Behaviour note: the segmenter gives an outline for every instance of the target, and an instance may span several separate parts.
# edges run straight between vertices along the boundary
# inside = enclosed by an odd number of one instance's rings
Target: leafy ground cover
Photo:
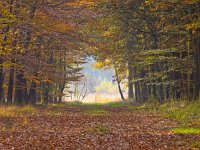
[[[44,106],[39,106],[35,108],[29,106],[25,108],[12,107],[4,108],[0,108],[0,149],[8,150],[13,149],[21,150],[36,149],[81,149],[93,150],[94,149],[102,149],[131,150],[129,149],[138,150],[142,150],[146,149],[150,150],[163,149],[169,150],[180,149],[182,150],[187,149],[199,149],[199,143],[200,135],[191,133],[183,134],[182,131],[176,128],[180,127],[178,122],[178,124],[170,119],[164,118],[158,113],[152,113],[148,111],[145,111],[144,106],[132,106],[119,103],[113,103],[101,105],[96,103],[92,105],[76,103],[69,103],[67,104]],[[9,114],[7,113],[9,108]]]
[[[187,101],[170,101],[172,102],[167,102],[163,104],[155,103],[147,103],[143,105],[139,106],[128,106],[128,107],[130,111],[141,110],[145,110],[149,112],[157,114],[157,113],[162,114],[163,117],[166,118],[172,119],[178,122],[180,129],[176,129],[176,131],[181,131],[184,133],[193,133],[196,131],[197,134],[199,134],[200,128],[200,102],[193,102],[188,103]],[[184,132],[183,130],[185,129],[186,131]]]

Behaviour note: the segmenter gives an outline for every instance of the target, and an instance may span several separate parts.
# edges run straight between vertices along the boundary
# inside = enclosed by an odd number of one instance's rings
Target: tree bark
[[[29,104],[27,88],[27,82],[25,77],[24,72],[23,70],[19,70],[16,76],[16,81],[17,79],[16,86],[16,94],[15,98],[17,98],[16,100],[21,106],[21,103],[25,104]],[[31,25],[27,24],[23,24],[21,29],[23,34],[22,35],[23,39],[22,42],[22,46],[24,50],[22,56],[26,55],[26,54],[28,51],[30,43],[31,37],[32,28]],[[34,1],[33,0],[31,4],[29,4],[28,18],[33,19],[35,14],[36,8],[36,2]]]
[[[14,81],[14,66],[13,65],[10,67],[9,76],[8,88],[7,103],[8,105],[12,105],[13,95]]]
[[[195,50],[194,54],[195,62],[195,66],[196,66],[194,74],[195,88],[195,96],[194,96],[197,101],[200,97],[200,37],[196,37],[194,40]]]
[[[26,85],[27,87],[27,82],[25,78],[24,77],[23,73],[20,73],[16,75],[16,83],[15,98],[15,103],[18,105],[23,105],[28,104],[27,93],[27,89]]]
[[[122,101],[125,101],[125,98],[122,91],[120,83],[119,75],[117,69],[116,65],[114,62],[114,66],[116,78],[119,92],[121,97]]]
[[[36,105],[37,97],[37,95],[36,90],[37,86],[35,82],[32,82],[31,85],[29,93],[29,100],[31,105]]]
[[[1,55],[0,57],[0,104],[2,103],[3,93],[2,95],[3,83],[3,59]]]
[[[128,64],[128,68],[129,72],[128,77],[128,98],[131,100],[135,99],[134,98],[133,85],[134,85],[133,81],[134,77],[132,64],[129,60]]]

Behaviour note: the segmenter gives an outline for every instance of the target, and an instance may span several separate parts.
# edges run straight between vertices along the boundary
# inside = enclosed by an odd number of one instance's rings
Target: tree
[[[18,105],[25,105],[30,104],[35,105],[38,99],[42,99],[46,104],[53,101],[57,102],[57,98],[59,97],[59,102],[61,102],[63,91],[67,84],[79,80],[82,76],[80,73],[81,69],[79,65],[85,62],[85,56],[81,45],[85,42],[79,31],[80,26],[85,23],[84,19],[88,16],[87,12],[88,4],[84,3],[84,1],[69,1],[65,0],[55,1],[42,1],[38,0],[30,1],[19,0],[21,1],[9,0],[11,1],[0,2],[1,11],[0,14],[2,17],[0,29],[3,38],[0,42],[1,46],[0,67],[0,98],[1,100],[3,91],[8,91],[5,97],[7,104],[11,105],[13,102]],[[3,81],[4,74],[6,78]]]
[[[198,55],[199,47],[199,2],[195,0],[193,1],[155,1],[147,0],[139,1],[135,0],[127,1],[102,1],[97,5],[101,11],[94,11],[97,13],[96,18],[89,30],[92,35],[91,40],[99,44],[95,52],[95,57],[97,61],[99,60],[107,66],[105,59],[112,60],[115,62],[119,62],[129,72],[123,78],[128,78],[129,90],[129,98],[135,97],[137,102],[144,102],[150,98],[158,99],[162,103],[164,100],[173,98],[178,99],[186,97],[190,100],[199,98],[199,59]],[[122,42],[113,48],[113,43],[117,42]],[[133,93],[133,82],[135,89]]]

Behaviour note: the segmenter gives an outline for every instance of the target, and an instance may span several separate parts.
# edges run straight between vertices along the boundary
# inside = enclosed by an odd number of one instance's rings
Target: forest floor
[[[174,150],[199,149],[200,134],[176,134],[171,130],[177,127],[177,123],[169,119],[164,119],[161,115],[141,110],[137,110],[128,106],[114,105],[78,105],[62,104],[62,105],[40,106],[33,108],[29,106],[21,109],[13,107],[10,108],[0,109],[0,150],[9,150],[13,149],[18,150],[62,150],[60,149],[69,150],[74,150],[78,149],[89,150],[133,150]]]

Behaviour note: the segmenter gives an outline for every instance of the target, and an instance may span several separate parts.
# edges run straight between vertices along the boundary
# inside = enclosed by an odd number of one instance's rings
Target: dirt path
[[[53,109],[53,113],[48,114],[46,113],[24,117],[14,117],[10,118],[0,117],[0,126],[2,130],[0,132],[0,150],[9,150],[13,149],[20,150],[35,150],[39,149],[44,150],[54,150],[58,149],[71,150],[81,149],[86,150],[148,150],[157,150],[161,149],[172,150],[179,150],[191,149],[191,143],[200,139],[200,135],[175,135],[170,132],[171,128],[175,127],[175,124],[171,121],[162,119],[159,115],[148,114],[143,112],[129,112],[121,108],[97,108],[102,110],[106,110],[106,114],[98,114],[87,113],[90,108],[63,107],[58,109]]]

